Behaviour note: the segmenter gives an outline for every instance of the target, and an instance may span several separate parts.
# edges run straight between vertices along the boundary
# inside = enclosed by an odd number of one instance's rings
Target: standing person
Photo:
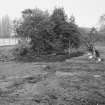
[[[91,44],[88,48],[88,53],[89,59],[93,59],[94,55],[94,49],[92,45]]]
[[[98,60],[99,63],[101,61],[100,54],[98,50],[95,50],[95,54],[96,60]]]

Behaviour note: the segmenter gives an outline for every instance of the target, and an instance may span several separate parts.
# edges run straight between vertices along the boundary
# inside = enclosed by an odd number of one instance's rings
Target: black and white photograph
[[[105,1],[103,0],[0,0],[0,105],[105,105]]]

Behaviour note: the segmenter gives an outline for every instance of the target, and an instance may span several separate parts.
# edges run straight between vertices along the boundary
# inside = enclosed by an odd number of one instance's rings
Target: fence
[[[0,46],[15,45],[18,43],[18,38],[0,38]]]

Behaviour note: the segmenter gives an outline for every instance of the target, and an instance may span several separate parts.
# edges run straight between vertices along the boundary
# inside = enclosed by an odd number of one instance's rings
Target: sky
[[[0,0],[0,17],[1,17],[6,14],[7,14],[13,19],[17,17],[20,17],[21,15],[21,11],[23,11],[25,9],[29,8],[33,9],[34,8],[38,8],[44,10],[49,10],[51,12],[54,8],[55,7],[62,7],[64,8],[67,15],[69,16],[73,15],[74,16],[76,20],[76,24],[79,26],[84,27],[90,27],[97,26],[98,24],[99,19],[101,15],[105,14],[105,0]]]

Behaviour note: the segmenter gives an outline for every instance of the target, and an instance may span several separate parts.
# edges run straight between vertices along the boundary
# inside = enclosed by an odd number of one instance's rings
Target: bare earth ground
[[[100,63],[88,60],[87,55],[83,55],[85,56],[76,57],[71,59],[67,61],[59,62],[47,62],[49,63],[42,62],[22,63],[12,61],[8,62],[3,61],[5,62],[0,61],[0,105],[105,105],[105,61],[104,61]],[[102,58],[105,58],[105,47],[103,46],[97,46],[98,49],[100,49]],[[7,53],[6,50],[4,51],[5,48],[1,48],[1,53],[3,52]]]

